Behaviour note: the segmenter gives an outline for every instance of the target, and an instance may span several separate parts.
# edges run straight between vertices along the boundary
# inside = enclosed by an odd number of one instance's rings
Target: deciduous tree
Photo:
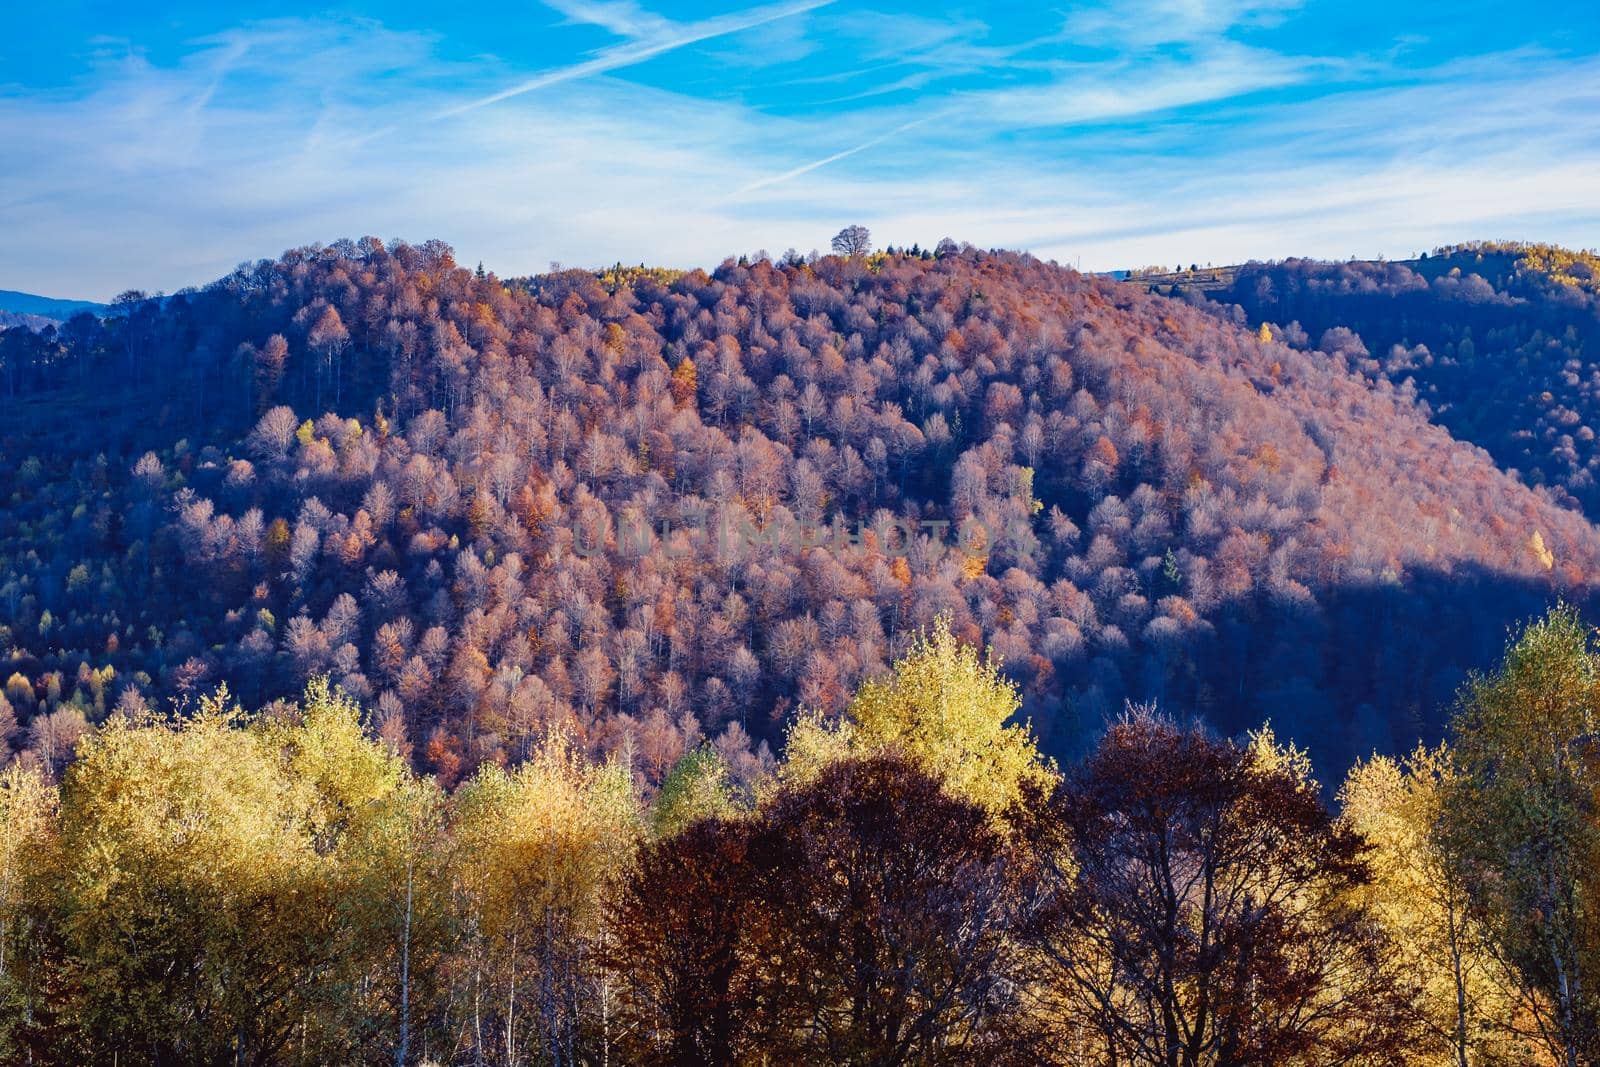
[[[1571,607],[1561,606],[1524,628],[1510,645],[1500,669],[1473,678],[1463,690],[1452,726],[1457,772],[1445,797],[1445,833],[1449,849],[1463,857],[1466,887],[1496,951],[1518,977],[1550,1054],[1569,1067],[1600,1057],[1600,933],[1595,914],[1600,885],[1600,754],[1596,749],[1600,688],[1600,659],[1591,630]]]
[[[1263,738],[1245,748],[1137,709],[1111,726],[1101,744],[1066,782],[1039,848],[1047,888],[1034,918],[1045,1010],[1057,1018],[1067,1062],[1142,1063],[1156,1065],[1347,1063],[1364,1057],[1395,1062],[1408,1050],[1414,1022],[1407,980],[1396,971],[1380,929],[1354,894],[1371,878],[1360,838],[1334,822],[1307,773],[1304,758]]]

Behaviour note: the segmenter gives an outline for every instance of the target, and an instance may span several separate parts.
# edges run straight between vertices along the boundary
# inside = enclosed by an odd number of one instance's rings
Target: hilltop
[[[0,311],[16,315],[29,316],[58,321],[63,321],[80,312],[101,314],[108,310],[107,305],[89,301],[61,299],[8,290],[0,290]]]

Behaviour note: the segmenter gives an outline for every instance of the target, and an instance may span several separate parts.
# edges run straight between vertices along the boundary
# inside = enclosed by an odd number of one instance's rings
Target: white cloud
[[[667,35],[673,29],[670,21],[643,10],[630,0],[543,0],[547,6],[566,16],[570,21],[598,26],[618,36],[632,38]]]
[[[1504,235],[1600,245],[1600,197],[1591,178],[1600,166],[1600,64],[1524,53],[1408,75],[1406,84],[1312,92],[1338,70],[1222,41],[1195,50],[1187,63],[1159,55],[1142,64],[1163,79],[1115,78],[1130,59],[1029,71],[1036,83],[981,92],[930,94],[913,105],[773,114],[737,102],[700,99],[606,77],[558,80],[506,107],[463,108],[506,74],[442,62],[434,40],[365,23],[312,21],[253,26],[199,42],[182,62],[161,66],[134,55],[103,63],[77,91],[0,95],[1,287],[102,299],[127,286],[169,289],[218,277],[240,260],[339,236],[440,237],[504,274],[541,270],[552,259],[587,265],[624,260],[706,265],[742,250],[821,247],[843,223],[862,221],[885,243],[931,242],[945,235],[1108,268],[1147,262],[1226,261],[1254,256],[1400,254],[1460,238]],[[1255,90],[1294,82],[1301,101],[1289,105]],[[415,119],[456,110],[448,123]]]
[[[1258,28],[1278,25],[1287,14],[1302,6],[1303,0],[1116,0],[1075,9],[1067,18],[1063,35],[1066,39],[1084,44],[1139,48],[1217,38],[1239,28]]]
[[[1048,84],[971,92],[963,97],[973,118],[995,127],[1021,128],[1074,125],[1126,119],[1229,98],[1306,81],[1319,64],[1315,61],[1299,60],[1220,41],[1188,61],[1163,58],[1140,64],[1122,60],[1106,63],[1081,63],[1065,67]]]
[[[510,87],[446,109],[437,117],[448,118],[552,86],[636,65],[649,59],[694,44],[742,32],[824,7],[834,0],[790,0],[786,2],[715,17],[692,23],[675,24],[657,20],[648,33],[602,51],[588,60],[541,73]]]

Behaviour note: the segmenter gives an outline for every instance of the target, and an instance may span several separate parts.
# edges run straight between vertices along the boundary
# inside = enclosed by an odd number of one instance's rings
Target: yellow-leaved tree
[[[644,826],[629,767],[623,761],[591,764],[562,735],[551,735],[523,766],[510,773],[492,764],[478,773],[453,797],[451,830],[457,911],[463,926],[452,963],[453,1002],[470,1006],[462,1023],[474,1061],[570,1063],[605,1059],[614,994],[598,959],[604,952],[603,891],[631,860]]]
[[[57,856],[56,837],[57,794],[54,787],[39,770],[14,763],[0,772],[0,1062],[22,1062],[26,1059],[17,1042],[17,1029],[33,1014],[32,988],[27,972],[40,966],[36,903]]]
[[[442,846],[447,799],[434,779],[415,776],[395,751],[369,734],[358,703],[320,677],[309,681],[297,714],[286,719],[265,718],[252,723],[252,734],[278,759],[285,789],[292,791],[301,829],[324,862],[316,885],[324,891],[327,922],[342,949],[328,956],[322,977],[332,999],[321,1007],[324,1015],[368,1032],[352,1035],[405,1063],[415,1018],[423,1009],[413,976],[431,972],[447,949],[453,932],[444,852]]]
[[[1429,1053],[1422,1062],[1462,1066],[1479,1063],[1533,1062],[1537,1053],[1517,1034],[1515,1024],[1523,1009],[1513,978],[1487,942],[1485,930],[1473,912],[1463,873],[1465,857],[1457,855],[1440,829],[1445,796],[1457,779],[1450,748],[1420,746],[1402,759],[1377,756],[1352,768],[1339,794],[1342,822],[1366,840],[1372,877],[1361,893],[1388,935],[1391,950],[1401,957],[1402,971],[1420,980],[1419,1000]]]
[[[954,637],[947,617],[939,616],[928,633],[919,634],[886,677],[863,684],[839,721],[830,724],[814,713],[803,714],[790,730],[779,778],[785,781],[807,781],[840,757],[895,751],[923,766],[956,795],[971,800],[997,818],[1033,788],[1048,791],[1059,777],[1053,762],[1041,756],[1029,725],[1013,721],[1022,704],[1016,686],[1002,675],[994,657]]]
[[[113,718],[101,732],[85,740],[63,783],[62,838],[64,861],[58,922],[74,978],[73,1001],[90,1050],[188,1062],[223,1061],[282,1043],[299,1012],[297,988],[309,939],[301,926],[315,891],[316,852],[299,832],[294,792],[285,790],[274,755],[245,730],[225,699],[207,699],[192,720],[178,726]]]
[[[407,875],[408,855],[425,849],[407,844],[438,800],[384,746],[364,735],[355,703],[318,681],[309,687],[301,707],[274,719],[249,720],[224,692],[201,701],[195,716],[180,722],[116,717],[83,742],[61,788],[60,861],[48,909],[60,965],[54,981],[79,1029],[85,1061],[107,1062],[112,1054],[152,1062],[276,1062],[293,1052],[297,1062],[350,1062],[379,1055],[392,1058],[406,999],[404,967],[418,937],[416,879]]]

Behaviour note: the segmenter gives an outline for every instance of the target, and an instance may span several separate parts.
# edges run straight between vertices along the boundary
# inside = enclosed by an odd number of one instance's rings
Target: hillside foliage
[[[1270,323],[1288,343],[1324,354],[1356,372],[1416,395],[1437,422],[1458,438],[1487,448],[1498,464],[1593,518],[1600,517],[1600,455],[1595,440],[1600,423],[1600,373],[1594,369],[1600,349],[1600,257],[1547,245],[1499,242],[1449,246],[1411,263],[1289,261],[1240,267],[1230,288],[1211,295],[1242,306],[1253,322]]]
[[[157,298],[125,293],[104,320],[79,315],[55,330],[0,333],[0,381],[11,407],[0,436],[0,717],[8,750],[58,774],[78,737],[113,713],[194,701],[223,682],[252,708],[291,698],[321,675],[365,708],[409,765],[452,785],[487,765],[526,763],[552,728],[592,759],[630,749],[652,781],[704,744],[744,787],[771,766],[798,711],[833,719],[942,614],[955,638],[990,649],[1047,749],[1070,757],[1131,699],[1183,706],[1229,734],[1268,718],[1336,770],[1374,749],[1397,752],[1438,731],[1455,685],[1493,655],[1496,628],[1562,594],[1585,603],[1600,559],[1600,537],[1589,523],[1431,422],[1411,390],[1344,358],[1241,328],[1224,308],[1198,307],[1017,255],[942,245],[939,253],[726,262],[713,272],[564,271],[514,285],[455,264],[450,248],[363,238],[250,263],[205,288]]]

